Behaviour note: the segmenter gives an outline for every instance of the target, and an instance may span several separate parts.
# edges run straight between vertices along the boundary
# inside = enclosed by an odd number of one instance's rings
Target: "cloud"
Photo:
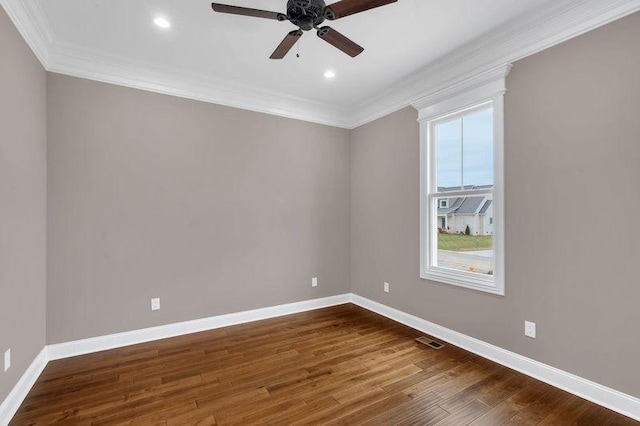
[[[437,125],[438,175],[438,181],[437,186],[444,187],[455,187],[473,185],[493,185],[493,114],[491,108],[473,114]]]

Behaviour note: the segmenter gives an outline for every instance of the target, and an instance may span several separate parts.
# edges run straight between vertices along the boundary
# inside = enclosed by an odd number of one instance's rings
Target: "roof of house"
[[[484,201],[484,197],[467,197],[462,199],[463,201],[460,206],[455,212],[457,214],[476,214],[481,205]]]
[[[485,214],[488,209],[491,205],[492,204],[492,200],[486,200],[485,204],[482,207],[479,212],[479,214]]]
[[[445,208],[438,208],[438,214],[440,215],[459,214],[464,215],[485,214],[488,209],[492,204],[492,200],[487,200],[485,196],[473,196],[469,197],[465,197],[449,198],[449,207]]]

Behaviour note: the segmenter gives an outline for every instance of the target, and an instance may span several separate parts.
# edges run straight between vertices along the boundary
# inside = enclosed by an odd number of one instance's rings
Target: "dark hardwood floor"
[[[330,308],[50,362],[14,418],[12,425],[46,425],[58,422],[75,425],[135,424],[166,425],[261,424],[284,425],[305,424],[454,425],[631,425],[637,422],[565,392],[450,345],[438,350],[416,343],[419,332],[350,304]]]

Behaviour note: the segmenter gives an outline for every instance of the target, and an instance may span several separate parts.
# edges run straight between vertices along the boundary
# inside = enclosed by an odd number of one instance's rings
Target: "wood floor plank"
[[[557,388],[552,388],[551,390],[535,402],[529,406],[527,410],[522,411],[503,425],[508,426],[516,426],[521,425],[525,426],[538,424],[559,406],[569,398],[569,394]]]
[[[11,425],[196,425],[290,425],[294,424],[379,425],[529,425],[628,425],[637,423],[627,418],[449,344],[437,350],[415,342],[420,332],[353,305],[338,306],[90,354],[49,363],[12,420]]]
[[[418,398],[410,398],[410,400],[396,407],[380,413],[369,422],[370,424],[379,425],[399,424],[408,420],[442,402],[442,398],[433,393],[429,393]],[[445,416],[449,414],[446,412]]]
[[[440,426],[451,426],[466,425],[477,418],[481,416],[485,413],[491,410],[491,408],[485,404],[477,400],[475,400],[448,416],[434,425]]]
[[[428,426],[433,425],[445,419],[451,415],[447,411],[436,405],[412,414],[410,417],[403,421],[397,423],[397,426]]]
[[[579,417],[576,423],[577,426],[618,426],[637,425],[637,422],[623,416],[621,416],[614,412],[603,407],[591,404],[587,410]]]
[[[569,397],[563,404],[558,407],[543,420],[539,424],[539,426],[564,426],[575,425],[579,419],[589,407],[584,400],[574,395],[569,395]]]
[[[504,368],[502,368],[471,386],[445,399],[443,403],[439,404],[441,407],[449,412],[455,412],[475,400],[479,400],[483,402],[480,398],[487,394],[491,393],[502,384],[507,383],[510,377],[517,377],[517,374],[511,370]]]
[[[404,394],[399,393],[392,396],[389,396],[382,400],[341,418],[330,424],[343,425],[350,425],[365,424],[375,417],[381,412],[387,412],[388,410],[396,408],[403,405],[413,400]]]
[[[535,382],[503,401],[487,413],[470,424],[474,426],[488,426],[501,425],[509,420],[523,410],[525,410],[532,404],[551,390],[550,386],[541,382]]]

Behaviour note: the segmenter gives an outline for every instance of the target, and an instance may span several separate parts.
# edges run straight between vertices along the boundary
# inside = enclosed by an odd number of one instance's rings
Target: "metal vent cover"
[[[417,337],[416,341],[431,347],[435,349],[440,349],[444,347],[445,345],[439,342],[433,340],[425,336],[422,336],[418,338]]]

